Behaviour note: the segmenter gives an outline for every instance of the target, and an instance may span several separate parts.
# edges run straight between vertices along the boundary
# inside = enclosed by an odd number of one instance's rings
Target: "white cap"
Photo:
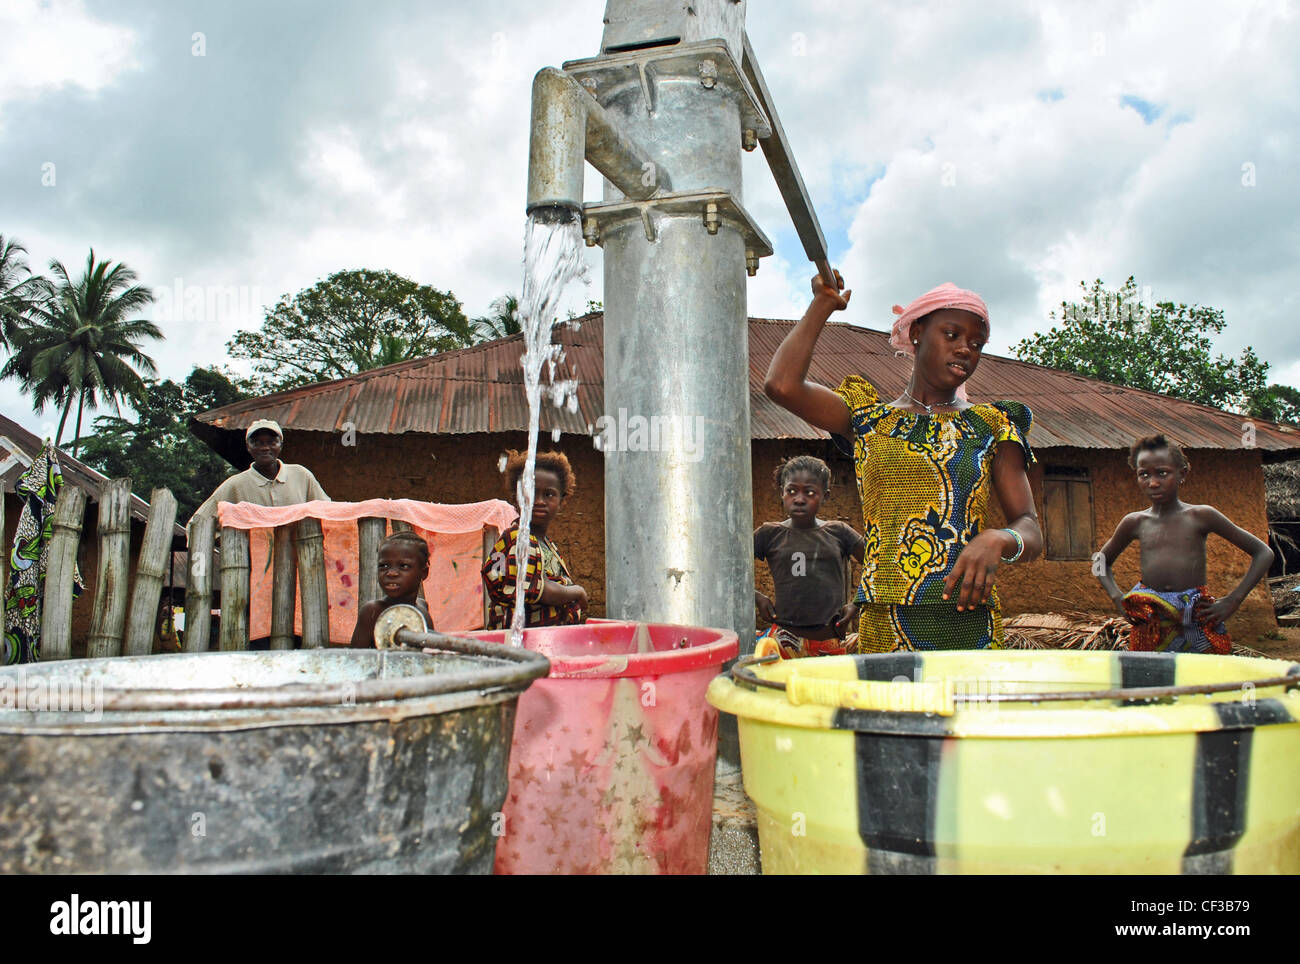
[[[260,430],[269,430],[273,432],[283,441],[283,433],[279,425],[276,421],[268,419],[260,419],[253,422],[246,431],[245,436],[247,442],[254,433]]]

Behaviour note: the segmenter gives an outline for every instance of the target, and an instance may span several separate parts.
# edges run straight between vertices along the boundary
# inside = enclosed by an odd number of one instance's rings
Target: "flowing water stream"
[[[529,428],[527,457],[516,494],[520,512],[519,533],[516,549],[516,605],[508,639],[512,645],[522,645],[522,632],[524,627],[527,561],[530,542],[531,514],[535,499],[535,470],[541,403],[544,389],[558,407],[566,404],[571,411],[576,410],[576,380],[555,381],[556,368],[563,359],[562,347],[551,340],[552,326],[564,287],[584,270],[581,253],[583,243],[579,219],[574,211],[560,208],[540,208],[529,214],[525,232],[524,275],[518,312],[525,343],[525,352],[521,360],[529,409]],[[542,386],[542,371],[548,366],[548,385]],[[551,438],[557,441],[558,428]]]

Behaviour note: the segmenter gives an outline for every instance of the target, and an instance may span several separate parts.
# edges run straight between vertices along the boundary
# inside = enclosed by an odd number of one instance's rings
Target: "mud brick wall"
[[[441,437],[419,434],[356,437],[356,446],[342,446],[340,436],[325,436],[319,433],[290,433],[282,457],[309,466],[332,499],[352,502],[370,498],[407,498],[451,504],[497,498],[513,501],[496,466],[505,449],[523,449],[528,439],[524,433],[479,434]],[[544,437],[538,448],[565,452],[577,476],[578,491],[564,506],[551,531],[576,581],[588,591],[593,616],[605,615],[604,492],[604,459],[587,437],[563,435],[557,444]],[[829,443],[760,440],[754,443],[753,477],[754,495],[753,527],[784,518],[772,473],[778,461],[795,454],[812,454],[832,465],[832,494],[820,513],[823,519],[845,521],[861,531],[861,513],[850,459],[837,455]],[[758,587],[771,596],[773,588],[766,564],[755,565]],[[861,574],[855,565],[853,580]]]
[[[357,436],[355,446],[341,445],[341,436],[290,432],[283,451],[286,460],[309,466],[333,499],[404,498],[453,503],[503,498],[511,502],[496,464],[506,448],[524,448],[524,433],[435,436],[422,434]],[[604,511],[603,460],[587,437],[564,435],[557,444],[544,437],[540,448],[564,451],[578,476],[578,492],[563,508],[551,532],[578,582],[587,589],[594,615],[604,615]],[[1192,469],[1182,495],[1185,501],[1213,504],[1239,525],[1264,539],[1267,530],[1261,460],[1259,451],[1190,450]],[[999,589],[1006,614],[1070,609],[1108,613],[1112,605],[1092,574],[1089,561],[1040,561],[1001,567]],[[753,445],[754,528],[766,521],[781,521],[783,514],[772,473],[779,460],[797,454],[811,454],[826,460],[832,469],[832,491],[821,512],[821,519],[845,521],[861,532],[862,521],[851,462],[829,443],[803,440],[757,440]],[[1126,463],[1126,451],[1054,448],[1039,450],[1039,461],[1030,471],[1031,484],[1041,517],[1044,465],[1088,468],[1092,484],[1094,525],[1093,552],[1106,541],[1124,514],[1147,506]],[[1249,558],[1223,540],[1211,535],[1208,544],[1208,579],[1211,592],[1225,594],[1245,574]],[[1264,589],[1257,586],[1228,626],[1248,646],[1257,634],[1276,628],[1271,601]],[[1124,590],[1138,580],[1138,550],[1135,544],[1119,558],[1114,572]],[[756,563],[756,587],[770,595],[773,587],[765,563]],[[989,525],[1005,524],[995,498]]]

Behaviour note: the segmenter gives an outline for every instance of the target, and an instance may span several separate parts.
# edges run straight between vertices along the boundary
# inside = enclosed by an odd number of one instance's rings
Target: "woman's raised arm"
[[[815,426],[846,437],[851,435],[850,411],[843,398],[827,387],[807,380],[807,374],[815,345],[827,319],[833,311],[846,309],[852,291],[834,291],[817,275],[812,281],[814,297],[803,317],[786,337],[774,355],[766,376],[764,387],[765,394],[778,404]],[[843,280],[836,271],[837,286],[843,288]]]

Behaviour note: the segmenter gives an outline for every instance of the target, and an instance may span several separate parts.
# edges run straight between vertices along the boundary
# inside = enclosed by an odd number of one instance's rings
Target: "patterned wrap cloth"
[[[834,637],[823,640],[815,640],[802,637],[792,630],[773,623],[770,627],[756,633],[756,643],[768,638],[777,643],[782,659],[793,659],[820,656],[843,655],[851,651],[845,641]]]
[[[53,532],[53,515],[58,493],[63,485],[63,478],[54,450],[47,444],[15,483],[15,491],[22,505],[10,558],[10,573],[5,593],[4,618],[3,665],[40,661],[41,621],[48,552]],[[73,581],[73,597],[79,596],[83,588],[79,572],[74,564]]]
[[[1195,611],[1199,600],[1211,605],[1215,600],[1204,586],[1173,592],[1157,591],[1139,582],[1123,598],[1123,608],[1134,624],[1130,634],[1129,649],[1137,651],[1158,651],[1230,654],[1232,642],[1224,622],[1213,623],[1196,619]]]
[[[1002,646],[1003,635],[996,589],[989,604],[958,614],[955,599],[943,601],[943,579],[952,571],[961,549],[985,528],[994,454],[999,443],[1012,440],[1023,448],[1027,464],[1034,459],[1028,440],[1032,424],[1032,411],[1021,402],[1001,401],[974,405],[962,411],[920,414],[882,404],[873,386],[861,376],[848,376],[836,390],[849,407],[854,436],[854,458],[864,520],[865,554],[862,579],[856,598],[862,608],[858,646],[860,653],[903,649],[975,649]]]

